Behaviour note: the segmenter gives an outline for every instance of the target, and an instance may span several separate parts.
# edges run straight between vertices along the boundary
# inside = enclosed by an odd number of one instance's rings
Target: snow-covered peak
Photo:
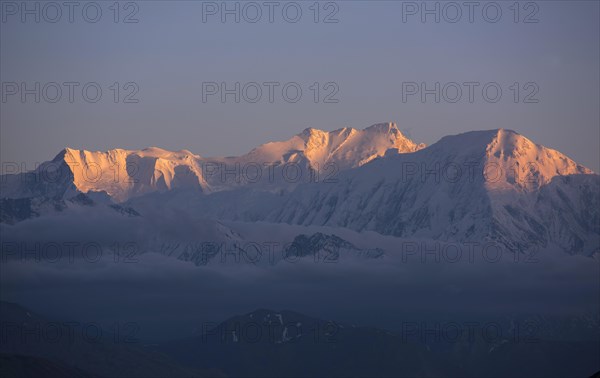
[[[339,170],[353,168],[363,165],[376,158],[384,156],[388,149],[394,149],[400,153],[409,153],[424,148],[425,144],[416,144],[400,132],[395,123],[382,123],[373,125],[362,130],[347,127],[338,129],[330,132],[313,128],[307,128],[289,140],[264,144],[249,153],[246,159],[258,159],[263,161],[278,162],[299,161],[306,160],[312,168],[323,167],[328,164],[335,164]]]
[[[512,162],[516,164],[522,164],[526,162],[534,163],[540,168],[545,167],[544,176],[548,176],[572,174],[591,174],[593,171],[577,163],[565,155],[558,151],[535,143],[524,136],[512,130],[504,129],[495,130],[494,137],[487,145],[487,155],[490,160],[494,158],[499,161]]]
[[[578,174],[593,174],[593,171],[577,163],[565,155],[558,151],[535,143],[524,136],[512,130],[504,129],[499,129],[493,131],[493,137],[486,147],[486,162],[492,169],[496,166],[503,168],[496,173],[502,178],[498,180],[488,180],[488,187],[496,189],[505,189],[509,186],[515,186],[525,191],[535,190],[551,181],[553,177]]]
[[[384,123],[378,123],[368,127],[364,130],[378,132],[390,133],[394,131],[392,130],[399,131],[399,130],[395,122],[386,122]]]
[[[488,189],[502,190],[510,188],[529,191],[534,190],[550,182],[552,178],[558,175],[593,174],[593,171],[579,164],[560,152],[533,142],[524,136],[510,129],[492,129],[494,130],[474,131],[444,137],[434,144],[422,151],[430,160],[434,160],[459,163],[476,162],[483,171]]]
[[[311,127],[308,127],[303,130],[298,136],[304,139],[306,139],[325,136],[328,132],[323,130]]]
[[[174,152],[155,147],[140,150],[132,150],[116,149],[105,151],[91,151],[66,148],[58,154],[54,161],[64,163],[69,169],[72,176],[72,181],[77,191],[85,193],[92,191],[102,191],[107,193],[110,197],[119,202],[134,196],[156,191],[165,191],[180,187],[200,189],[206,185],[202,177],[201,169],[197,162],[200,157],[184,150]]]

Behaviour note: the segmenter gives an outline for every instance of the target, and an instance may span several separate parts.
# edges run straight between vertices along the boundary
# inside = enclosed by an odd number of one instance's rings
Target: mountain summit
[[[384,156],[387,150],[393,149],[400,153],[410,153],[426,147],[424,144],[417,144],[402,134],[395,124],[390,122],[373,125],[362,130],[351,128],[342,128],[329,132],[309,127],[299,134],[286,141],[267,143],[262,145],[243,157],[252,159],[273,162],[277,161],[284,162],[295,160],[306,160],[313,168],[322,167],[328,164],[335,164],[341,170],[358,167],[378,157]]]

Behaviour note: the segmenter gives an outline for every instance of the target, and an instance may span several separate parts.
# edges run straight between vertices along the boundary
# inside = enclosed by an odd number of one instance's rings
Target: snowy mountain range
[[[185,150],[173,152],[154,147],[141,150],[115,150],[95,152],[65,148],[52,160],[42,164],[33,172],[3,175],[0,180],[0,220],[6,226],[50,213],[67,211],[74,206],[87,206],[90,212],[99,207],[108,207],[120,215],[148,217],[185,217],[222,221],[285,223],[295,225],[345,228],[360,232],[370,231],[393,236],[466,243],[498,243],[512,251],[555,247],[570,254],[592,255],[600,251],[600,176],[557,151],[538,145],[516,132],[504,129],[472,132],[445,137],[431,146],[415,143],[403,135],[394,123],[382,123],[360,130],[344,128],[330,132],[309,128],[285,141],[264,144],[239,157],[205,158]]]
[[[176,189],[188,189],[209,193],[251,184],[255,187],[273,190],[309,180],[310,174],[333,175],[339,170],[356,168],[384,155],[390,149],[404,154],[424,148],[423,144],[416,144],[404,136],[394,123],[375,124],[363,130],[344,128],[330,132],[309,128],[286,141],[266,143],[239,157],[205,158],[185,150],[173,152],[154,147],[138,150],[115,149],[104,152],[96,152],[65,148],[52,161],[41,164],[35,172],[2,176],[2,197],[19,198],[40,195],[71,196],[75,191],[83,193],[105,191],[114,201],[121,202],[131,198],[154,192],[164,192]]]

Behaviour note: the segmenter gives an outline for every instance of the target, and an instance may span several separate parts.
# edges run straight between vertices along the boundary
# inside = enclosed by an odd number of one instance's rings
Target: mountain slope
[[[443,138],[429,147],[411,154],[397,155],[390,154],[367,165],[341,174],[337,184],[303,185],[291,194],[285,203],[266,217],[269,221],[295,224],[340,226],[358,230],[373,230],[383,234],[405,237],[419,237],[458,242],[499,242],[512,250],[523,250],[531,246],[545,246],[554,241],[572,253],[592,254],[598,250],[598,211],[588,207],[599,202],[599,177],[559,152],[537,145],[512,130],[497,130],[472,132]],[[547,198],[553,198],[556,207],[546,205]],[[564,180],[559,178],[582,176]]]

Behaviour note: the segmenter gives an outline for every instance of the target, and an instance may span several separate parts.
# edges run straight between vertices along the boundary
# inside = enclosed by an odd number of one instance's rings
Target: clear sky
[[[500,1],[482,11],[487,2],[481,2],[473,9],[473,23],[469,19],[469,9],[460,4],[462,15],[457,21],[457,10],[440,1],[440,23],[434,22],[435,15],[421,14],[410,2],[378,1],[320,2],[318,16],[313,1],[275,4],[270,22],[268,8],[257,1],[263,15],[253,24],[257,8],[240,2],[240,23],[236,23],[233,14],[221,21],[220,2],[156,1],[121,2],[117,15],[112,1],[96,1],[103,14],[94,24],[96,7],[85,7],[87,22],[82,14],[86,1],[73,8],[73,23],[69,22],[69,9],[59,4],[63,16],[53,23],[59,11],[40,2],[40,23],[35,23],[35,15],[23,13],[21,2],[2,2],[0,26],[0,76],[2,84],[0,159],[4,162],[24,162],[32,167],[34,163],[51,159],[63,147],[102,150],[114,148],[134,149],[155,146],[174,150],[187,149],[203,156],[239,155],[266,141],[286,139],[309,126],[329,130],[347,126],[361,128],[380,122],[393,121],[415,141],[430,144],[445,135],[480,129],[511,128],[542,144],[559,150],[595,171],[600,171],[600,58],[599,1],[551,1],[521,2],[516,13],[513,1]],[[418,95],[403,97],[403,82],[426,83],[427,87],[457,82],[463,89],[462,97],[454,104],[455,88],[451,84],[438,104],[430,94],[423,103]],[[247,91],[237,104],[231,94],[222,102],[219,95],[208,95],[203,103],[203,82],[223,82],[232,89],[238,81]],[[80,91],[86,83],[97,83],[103,93],[97,103],[87,103]],[[494,104],[482,97],[482,86],[494,82],[502,88],[502,97]],[[288,82],[301,87],[303,96],[294,104],[283,97],[281,89]],[[33,89],[40,82],[40,103],[35,103],[35,94],[26,94],[24,104],[11,82]],[[466,92],[465,82],[478,82],[472,104]],[[263,98],[252,104],[256,88],[250,82],[262,86]],[[267,82],[275,82],[273,103],[269,103]],[[137,90],[137,103],[124,103],[126,96]],[[76,82],[71,103],[66,82]],[[55,104],[56,88],[50,83],[58,83],[63,91]],[[318,103],[314,103],[315,81],[320,84]],[[519,83],[519,103],[514,103],[515,82]],[[114,103],[115,82],[119,83],[118,103]],[[298,7],[303,11],[297,22],[292,23]],[[334,91],[336,104],[324,101]],[[89,99],[94,97],[94,86],[88,86]],[[236,8],[236,2],[227,2],[227,8]],[[435,8],[437,2],[428,2],[426,7]],[[503,14],[494,22],[499,7]],[[36,1],[27,4],[35,10]],[[294,86],[287,94],[294,96]]]

